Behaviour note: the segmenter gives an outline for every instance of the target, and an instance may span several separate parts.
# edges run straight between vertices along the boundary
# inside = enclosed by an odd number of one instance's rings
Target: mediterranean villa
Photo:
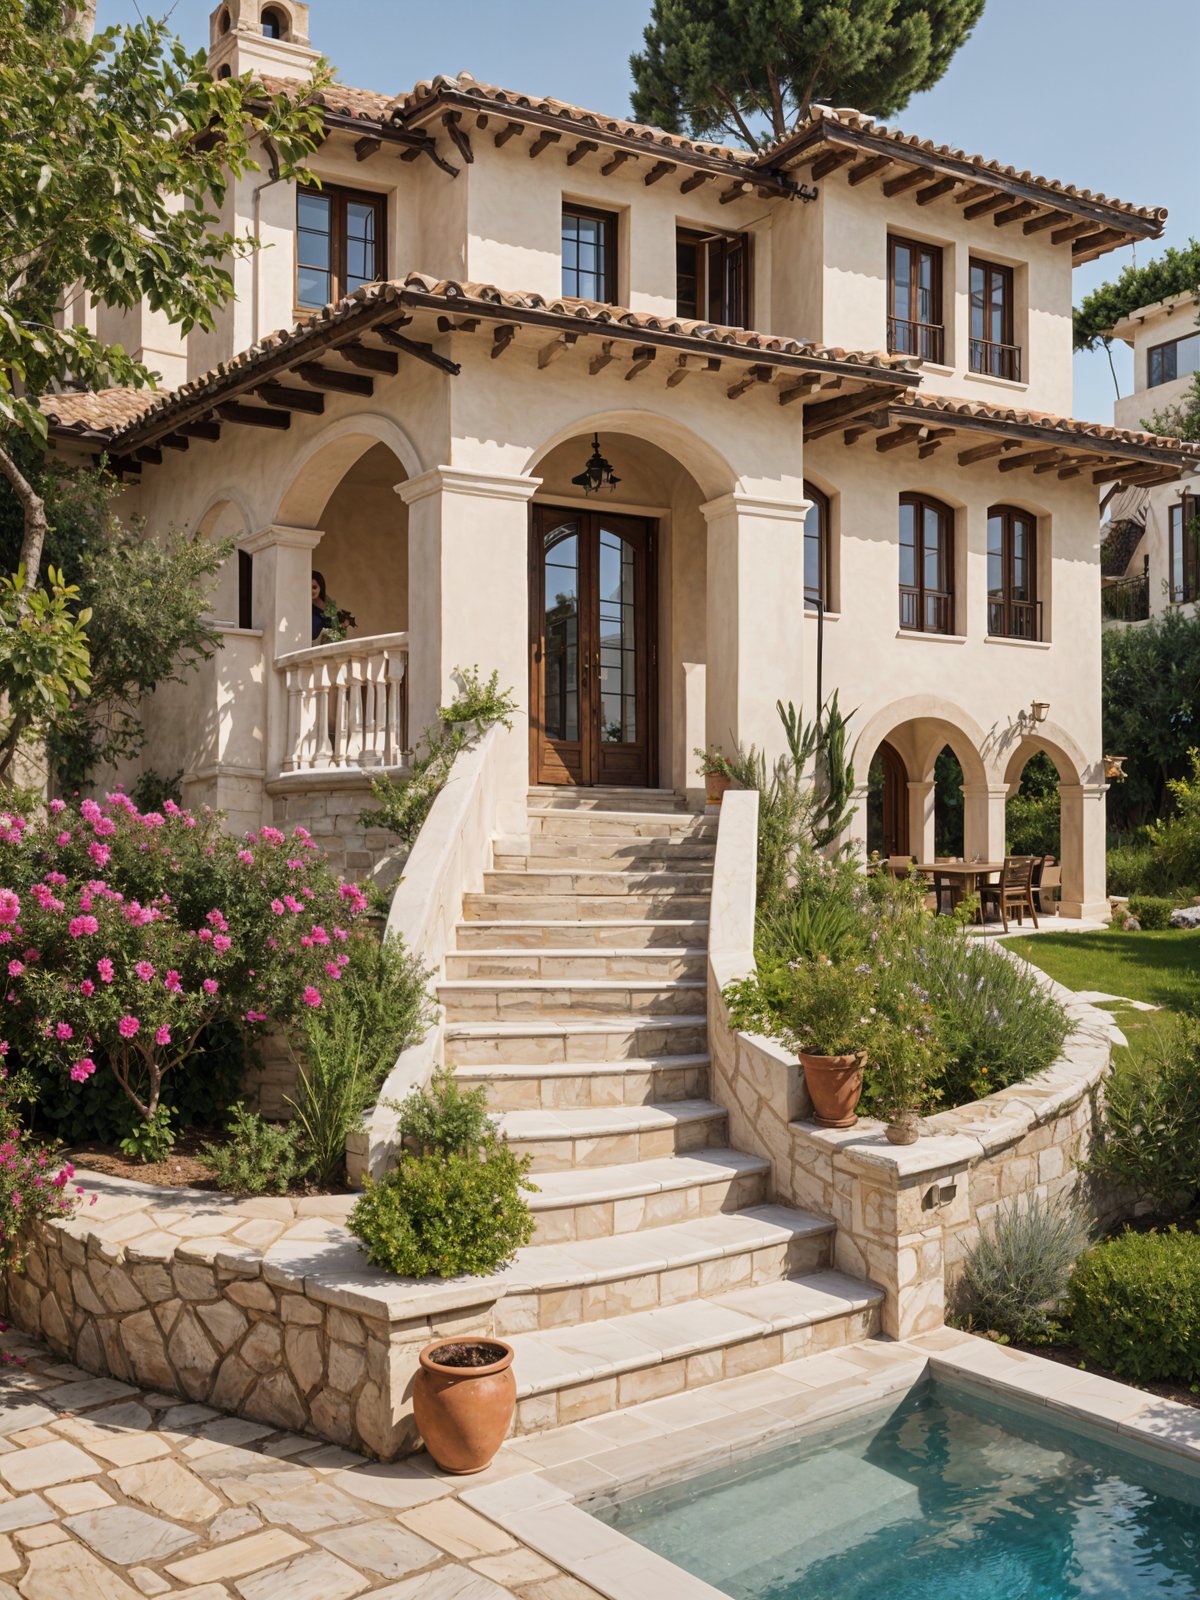
[[[1118,488],[1111,502],[1110,530],[1104,554],[1105,614],[1115,621],[1136,622],[1180,607],[1194,614],[1200,591],[1200,561],[1197,556],[1198,484],[1195,467],[1180,481],[1154,487]],[[1137,429],[1159,412],[1181,401],[1200,369],[1200,295],[1186,294],[1137,309],[1112,329],[1112,336],[1127,343],[1133,350],[1134,392],[1116,401],[1114,421],[1120,427]]]

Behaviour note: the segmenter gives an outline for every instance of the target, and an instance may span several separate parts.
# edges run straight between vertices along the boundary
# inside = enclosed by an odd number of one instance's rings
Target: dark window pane
[[[317,195],[300,191],[297,197],[297,220],[300,227],[328,233],[331,225],[331,198],[326,195]]]

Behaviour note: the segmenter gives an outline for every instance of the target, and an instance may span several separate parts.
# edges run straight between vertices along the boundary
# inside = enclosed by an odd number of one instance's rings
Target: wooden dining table
[[[942,887],[950,890],[952,906],[957,904],[960,899],[976,891],[981,884],[1003,870],[1004,865],[1002,861],[969,861],[918,863],[914,870],[930,880],[940,908]]]

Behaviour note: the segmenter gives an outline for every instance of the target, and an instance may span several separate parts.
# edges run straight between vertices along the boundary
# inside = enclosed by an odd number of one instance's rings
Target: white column
[[[907,782],[909,835],[907,846],[910,853],[916,856],[919,862],[931,862],[935,859],[936,845],[935,816],[935,784],[931,779]]]
[[[266,681],[266,770],[269,779],[282,771],[288,728],[287,685],[273,664],[277,657],[312,645],[311,578],[313,551],[323,537],[322,530],[270,525],[241,540],[239,546],[253,555],[253,616],[263,632],[263,652]]]
[[[1061,810],[1061,855],[1062,883],[1060,911],[1063,916],[1108,919],[1110,913],[1106,885],[1106,806],[1107,784],[1064,784],[1060,786]]]
[[[775,701],[805,706],[804,660],[803,531],[807,501],[772,501],[732,492],[700,507],[707,521],[707,611],[706,740],[730,754],[736,746],[754,746],[766,754],[768,768],[787,748]]]
[[[484,676],[497,669],[502,688],[513,687],[520,710],[505,738],[500,780],[501,813],[506,827],[525,828],[524,796],[529,785],[528,726],[529,676],[529,502],[542,480],[528,477],[492,474],[440,466],[397,486],[396,491],[409,508],[409,723],[412,742],[436,722],[438,708],[456,695],[455,668],[477,665]]]
[[[1007,784],[964,783],[962,787],[964,798],[964,859],[1002,860],[1006,852],[1006,824],[1005,807],[1008,791]]]

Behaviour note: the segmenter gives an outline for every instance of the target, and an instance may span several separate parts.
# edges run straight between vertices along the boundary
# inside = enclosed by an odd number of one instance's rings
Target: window
[[[1153,387],[1190,375],[1200,369],[1200,332],[1151,347],[1148,352],[1147,385]]]
[[[297,198],[297,251],[296,304],[300,309],[313,310],[340,299],[364,285],[383,278],[385,270],[384,243],[386,204],[382,196],[328,186],[319,190],[300,188]]]
[[[1169,597],[1172,603],[1187,603],[1200,598],[1200,586],[1198,570],[1200,564],[1200,497],[1186,493],[1182,499],[1169,507]]]
[[[253,625],[253,556],[245,550],[239,549],[237,553],[238,557],[238,627],[242,629],[251,629]]]
[[[282,14],[277,10],[270,8],[263,11],[261,17],[261,27],[263,36],[269,39],[282,40],[286,32],[286,23]]]
[[[900,500],[900,625],[902,629],[947,634],[954,632],[953,599],[953,550],[954,514],[948,507],[921,494],[904,494]]]
[[[677,314],[681,317],[735,327],[749,327],[751,323],[751,242],[748,234],[715,235],[679,228],[676,235],[677,286]]]
[[[970,326],[969,369],[974,372],[1017,381],[1021,378],[1021,352],[1014,342],[1014,282],[1011,268],[972,259],[970,263]]]
[[[572,204],[564,204],[562,218],[562,292],[565,296],[612,304],[617,303],[617,268],[616,264],[617,218],[612,214]]]
[[[1037,600],[1037,521],[1031,514],[1013,507],[993,506],[988,512],[988,633],[997,636],[1038,641],[1042,636],[1040,606]]]
[[[913,355],[938,364],[944,361],[944,334],[942,300],[942,251],[937,247],[889,235],[888,242],[888,348],[890,352]]]
[[[804,525],[804,589],[806,609],[816,609],[818,604],[829,606],[829,538],[830,510],[828,497],[807,481],[803,484],[805,496],[810,502]]]

